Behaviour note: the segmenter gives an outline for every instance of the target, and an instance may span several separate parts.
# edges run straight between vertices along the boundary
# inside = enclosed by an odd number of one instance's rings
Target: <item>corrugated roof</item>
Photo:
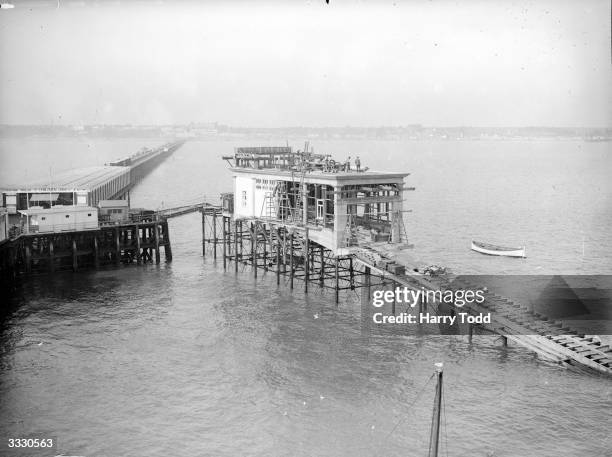
[[[55,174],[51,180],[40,182],[27,183],[19,186],[18,190],[24,191],[29,189],[38,190],[42,189],[61,190],[92,190],[119,176],[129,171],[129,167],[107,166],[96,166],[91,167],[69,170]]]

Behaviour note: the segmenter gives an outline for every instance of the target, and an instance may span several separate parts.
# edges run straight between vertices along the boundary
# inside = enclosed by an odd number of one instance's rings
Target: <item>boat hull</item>
[[[477,252],[488,255],[501,256],[512,257],[525,258],[525,247],[510,248],[490,245],[483,243],[472,241],[471,249]]]

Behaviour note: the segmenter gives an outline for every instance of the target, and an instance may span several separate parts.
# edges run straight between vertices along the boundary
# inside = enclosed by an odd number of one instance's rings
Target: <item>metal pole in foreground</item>
[[[437,379],[436,394],[434,402],[434,409],[432,419],[431,433],[430,438],[429,457],[438,457],[438,451],[441,407],[443,378],[443,363],[435,363]]]

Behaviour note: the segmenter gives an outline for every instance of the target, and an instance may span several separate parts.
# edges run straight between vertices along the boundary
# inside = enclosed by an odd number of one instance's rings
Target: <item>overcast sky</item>
[[[158,124],[216,121],[240,126],[366,126],[419,124],[432,125],[524,126],[531,125],[568,126],[612,126],[612,84],[609,1],[396,1],[321,1],[181,2],[13,2],[15,9],[0,10],[0,46],[1,60],[0,123],[113,123]]]

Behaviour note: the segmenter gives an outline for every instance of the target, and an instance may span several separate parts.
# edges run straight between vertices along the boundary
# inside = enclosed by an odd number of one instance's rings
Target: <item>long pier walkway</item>
[[[489,324],[478,324],[485,329],[537,353],[544,358],[560,363],[566,363],[571,365],[587,367],[612,376],[612,349],[609,345],[603,344],[596,335],[585,335],[565,325],[560,321],[550,319],[546,316],[533,311],[529,307],[486,290],[484,303],[466,303],[462,309],[471,314],[490,313],[493,321]],[[471,283],[464,278],[449,274],[439,275],[426,275],[410,272],[407,268],[405,274],[395,274],[380,267],[380,262],[385,260],[385,255],[371,248],[361,248],[354,251],[355,258],[366,268],[375,271],[383,277],[410,289],[442,290],[463,288],[473,290],[482,289],[482,287]]]

